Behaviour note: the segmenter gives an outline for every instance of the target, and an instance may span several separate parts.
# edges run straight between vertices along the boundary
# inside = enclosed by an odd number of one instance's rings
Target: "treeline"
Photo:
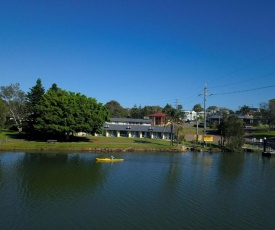
[[[1,115],[0,119],[2,127],[11,121],[13,125],[17,128],[19,132],[24,132],[27,136],[28,139],[48,138],[56,138],[60,140],[68,140],[70,136],[78,132],[84,132],[91,133],[99,132],[104,122],[109,120],[109,111],[102,103],[98,103],[96,99],[87,97],[83,94],[66,91],[60,88],[54,83],[51,88],[46,91],[42,85],[41,79],[37,79],[35,87],[34,85],[26,95],[20,88],[19,83],[8,85],[10,86],[0,86],[0,92],[1,98],[0,103]],[[9,118],[8,122],[5,118]]]
[[[120,103],[114,100],[111,101],[106,103],[105,105],[108,109],[110,114],[110,117],[115,118],[129,118],[142,119],[147,116],[151,114],[158,113],[165,113],[169,115],[169,114],[174,113],[181,110],[182,106],[180,105],[179,104],[177,109],[173,108],[172,105],[168,104],[164,107],[156,106],[148,106],[140,107],[142,106],[137,107],[135,104],[133,108],[123,108],[120,104]]]
[[[169,103],[163,108],[159,106],[146,106],[142,108],[135,105],[133,108],[124,108],[115,100],[108,102],[104,105],[93,98],[88,97],[80,93],[69,92],[58,87],[54,82],[47,91],[43,86],[40,77],[34,86],[30,88],[27,94],[20,89],[20,84],[18,83],[0,87],[0,128],[11,128],[16,129],[20,132],[26,134],[29,140],[51,138],[56,138],[60,140],[68,140],[74,134],[78,132],[84,132],[92,134],[102,132],[101,128],[106,120],[107,122],[111,117],[120,118],[139,118],[141,119],[150,114],[162,112],[167,114],[167,117],[171,119],[179,119],[180,115],[180,106],[175,110]]]

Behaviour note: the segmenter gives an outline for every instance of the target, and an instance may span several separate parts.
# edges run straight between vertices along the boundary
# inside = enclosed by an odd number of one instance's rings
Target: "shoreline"
[[[1,152],[6,151],[49,151],[47,152],[56,151],[62,151],[66,152],[70,151],[85,152],[102,152],[100,153],[109,152],[187,152],[179,148],[164,148],[160,149],[154,148],[108,148],[101,147],[103,148],[67,148],[63,149],[59,148],[0,148],[0,150]]]

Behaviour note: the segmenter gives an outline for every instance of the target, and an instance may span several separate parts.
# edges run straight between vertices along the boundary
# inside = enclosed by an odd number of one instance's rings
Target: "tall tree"
[[[56,92],[60,89],[58,88],[56,83],[53,83],[50,89]]]
[[[68,138],[70,134],[77,132],[83,131],[88,133],[99,132],[101,127],[105,121],[109,120],[109,114],[107,109],[102,104],[97,102],[94,98],[87,98],[86,96],[79,93],[68,92],[59,88],[57,92],[56,90],[50,89],[43,95],[42,99],[36,107],[36,109],[39,113],[37,120],[37,124],[34,125],[35,129],[42,131],[45,133],[52,133],[62,138],[64,137]]]
[[[260,109],[261,121],[263,124],[267,124],[270,131],[275,125],[275,99],[270,99],[268,103],[266,102],[260,104]]]
[[[38,115],[36,110],[36,106],[40,101],[45,92],[45,90],[43,86],[40,78],[38,78],[36,82],[36,85],[31,88],[30,89],[26,96],[26,110],[28,115],[27,124],[27,128],[28,132],[30,135],[33,134],[34,128],[34,124],[36,124],[37,117]]]
[[[260,103],[260,111],[261,123],[267,125],[269,122],[269,118],[270,114],[268,106],[268,103],[264,102],[262,103]]]
[[[203,110],[203,109],[201,105],[199,104],[195,104],[193,107],[193,109],[196,113],[204,111]]]
[[[130,109],[130,117],[136,119],[141,119],[143,118],[142,111],[141,107],[139,106],[138,108],[135,104],[134,107]]]
[[[3,128],[5,124],[8,113],[8,108],[5,102],[0,98],[0,128]]]
[[[232,152],[239,151],[240,151],[242,147],[245,142],[244,135],[244,128],[243,121],[238,118],[237,116],[233,115],[224,115],[222,120],[218,128],[220,132],[222,139],[222,145],[224,145],[228,151]]]
[[[1,86],[0,89],[0,95],[2,98],[6,103],[8,107],[9,117],[10,115],[18,129],[18,131],[22,131],[22,122],[25,117],[25,93],[20,89],[20,85],[21,84],[17,83],[15,84],[11,84],[8,86]]]
[[[107,102],[104,106],[109,110],[110,116],[110,117],[115,118],[126,118],[128,116],[128,112],[126,108],[125,110],[117,101],[113,100],[109,102]]]
[[[171,126],[171,133],[170,131],[171,139],[171,145],[173,145],[174,133],[175,131],[177,134],[177,130],[181,124],[181,111],[178,110],[174,108],[169,104],[167,104],[163,109],[163,111],[166,115],[166,117]]]

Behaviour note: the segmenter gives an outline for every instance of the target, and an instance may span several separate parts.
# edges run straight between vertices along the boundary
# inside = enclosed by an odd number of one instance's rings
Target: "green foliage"
[[[218,107],[216,106],[210,106],[209,105],[208,110],[213,111],[217,111],[218,109]]]
[[[239,111],[240,111],[241,114],[246,115],[250,112],[250,107],[246,105],[245,105],[241,107]]]
[[[180,143],[180,144],[184,142],[185,140],[185,135],[179,135],[178,139],[178,143]]]
[[[50,89],[56,92],[60,89],[58,88],[56,83],[53,83]]]
[[[110,115],[110,117],[115,118],[124,118],[128,117],[133,118],[142,119],[147,116],[155,113],[162,112],[163,109],[159,106],[145,106],[142,108],[141,106],[137,107],[137,105],[134,105],[134,107],[129,109],[123,108],[117,101],[113,100],[111,101],[106,103],[104,107],[108,108]]]
[[[224,116],[219,126],[219,130],[223,139],[222,144],[226,147],[228,151],[233,152],[240,151],[242,147],[245,142],[244,135],[244,130],[243,121],[239,119],[235,115],[231,115],[229,116]]]
[[[268,124],[270,130],[275,127],[275,99],[270,99],[268,103],[261,103],[260,106],[260,112],[262,124]]]
[[[110,117],[115,118],[126,118],[128,115],[128,111],[121,106],[117,101],[113,100],[111,101],[106,103],[105,106],[108,110],[110,114]]]
[[[181,111],[178,110],[172,107],[171,105],[167,104],[164,108],[162,112],[164,112],[166,115],[168,120],[169,120],[176,124],[180,122],[181,120]]]
[[[158,112],[162,112],[163,109],[159,106],[146,106],[142,108],[141,106],[137,107],[135,104],[134,107],[129,110],[130,118],[142,119],[147,116],[151,114],[158,113]]]
[[[37,104],[36,109],[39,113],[37,120],[37,124],[35,124],[35,129],[39,131],[56,134],[62,136],[68,135],[77,132],[84,131],[82,132],[93,133],[99,131],[104,122],[109,119],[109,114],[107,109],[102,104],[97,102],[94,98],[87,98],[86,96],[79,93],[68,92],[64,90],[60,89],[56,90],[50,88],[43,96],[41,101]]]
[[[195,106],[194,104],[193,110],[196,112],[202,112],[203,110],[202,106],[200,104],[196,104]]]
[[[38,104],[45,92],[44,87],[43,88],[41,80],[39,77],[36,82],[36,85],[31,88],[30,87],[30,92],[27,93],[26,98],[26,106],[29,113],[30,113],[34,112],[34,108],[36,104]]]
[[[142,110],[140,106],[138,109],[136,105],[133,105],[135,106],[131,109],[130,110],[130,117],[136,119],[142,119],[143,117]]]
[[[0,95],[1,97],[5,102],[8,108],[8,114],[13,120],[17,127],[20,132],[22,128],[22,122],[25,116],[25,93],[21,90],[20,89],[20,85],[21,84],[17,83],[15,84],[11,84],[8,86],[1,86],[0,89]]]
[[[182,121],[181,118],[181,111],[174,108],[169,104],[168,104],[164,107],[163,111],[166,115],[167,120],[168,120],[171,125],[171,133],[170,131],[171,137],[171,145],[173,145],[174,131],[177,135],[178,134],[181,127],[181,125],[180,127]]]
[[[142,113],[144,118],[145,117],[151,114],[159,113],[162,112],[163,108],[162,108],[159,106],[144,106],[142,109]]]
[[[269,120],[270,127],[274,127],[275,125],[275,99],[270,99],[268,105],[269,103],[269,109],[270,113]]]
[[[26,103],[27,119],[27,123],[25,129],[29,134],[30,135],[34,135],[34,124],[36,124],[38,115],[36,110],[36,106],[40,101],[45,92],[44,88],[42,85],[41,79],[40,78],[36,81],[36,85],[31,88],[30,87],[30,92],[27,93],[26,98]]]
[[[4,128],[5,122],[6,122],[6,118],[8,114],[8,108],[5,102],[0,98],[0,129]]]

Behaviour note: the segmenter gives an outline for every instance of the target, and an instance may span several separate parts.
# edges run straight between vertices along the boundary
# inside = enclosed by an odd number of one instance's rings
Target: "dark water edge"
[[[253,154],[197,153],[193,152],[179,153],[145,153],[111,153],[116,157],[123,157],[125,162],[113,163],[97,163],[94,158],[106,156],[110,153],[42,153],[6,152],[0,154],[0,229],[211,229],[275,229],[274,215],[275,211],[275,157],[264,158],[259,154]]]

